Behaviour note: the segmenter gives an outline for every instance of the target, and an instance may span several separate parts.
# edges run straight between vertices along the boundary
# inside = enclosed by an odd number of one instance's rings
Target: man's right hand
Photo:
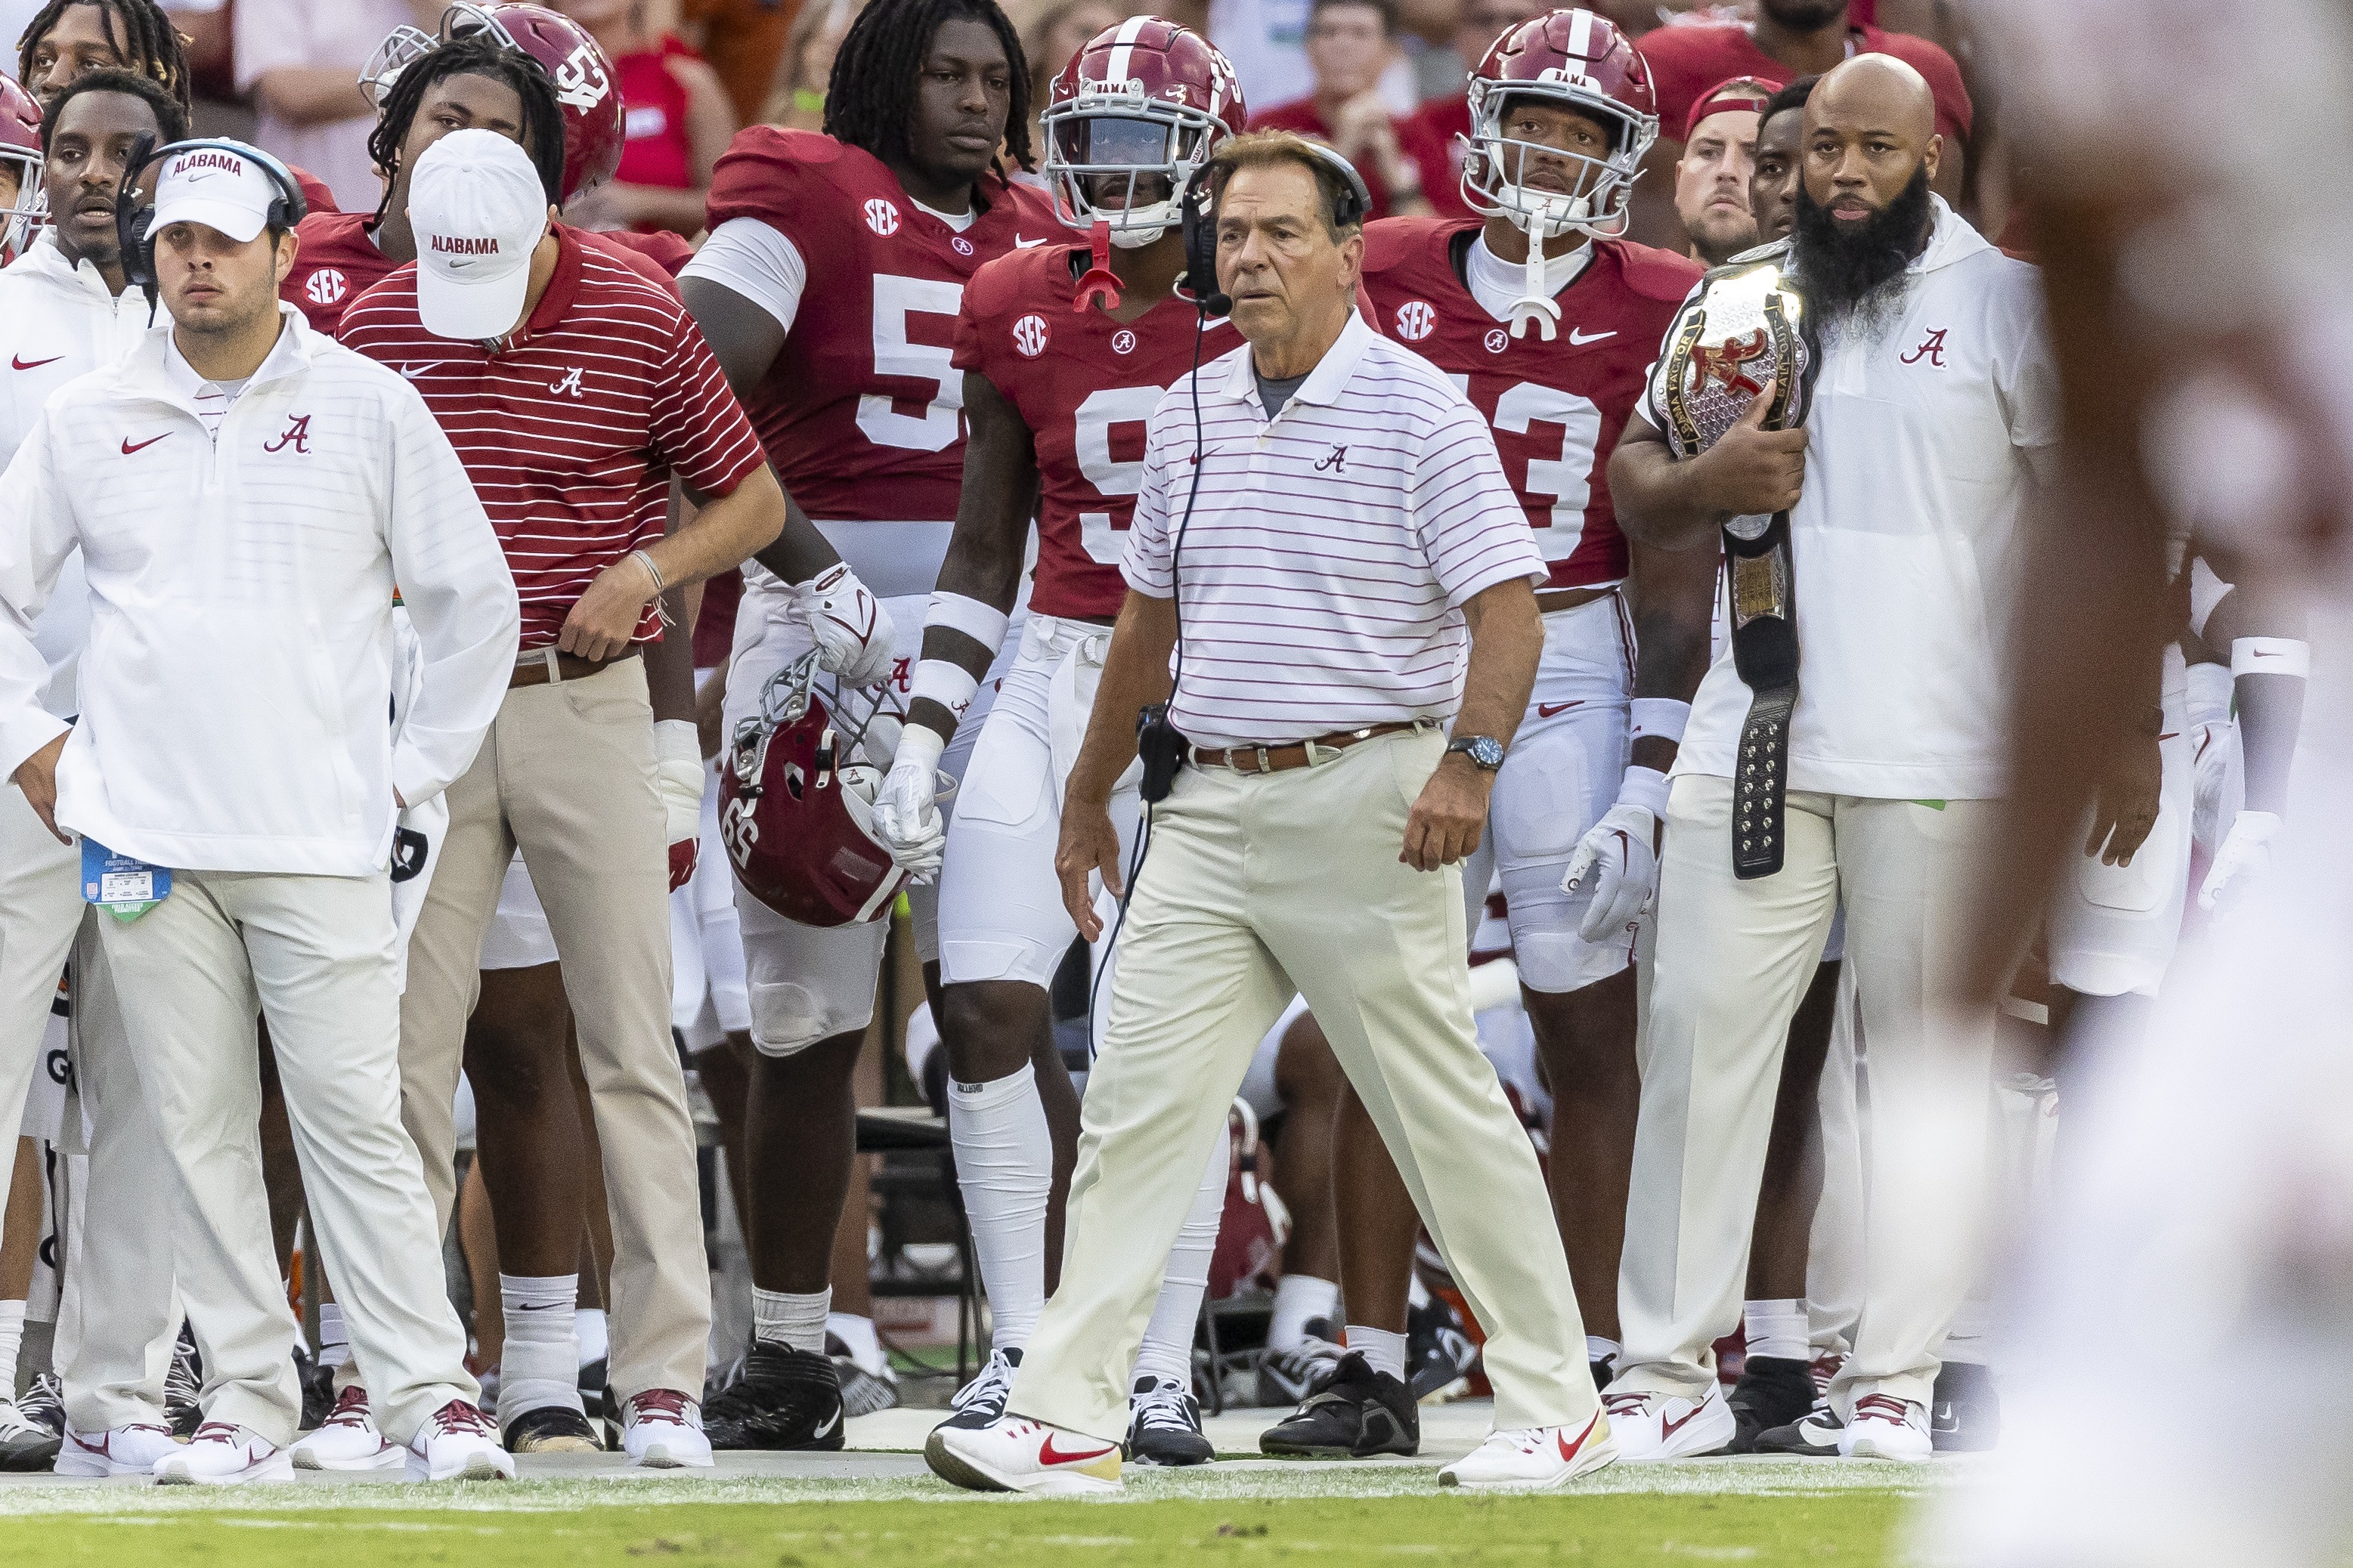
[[[1106,804],[1082,801],[1073,796],[1066,799],[1056,857],[1056,866],[1065,908],[1083,938],[1092,943],[1100,938],[1103,926],[1096,913],[1090,875],[1100,871],[1103,887],[1115,897],[1124,896],[1120,869],[1120,840]]]
[[[1768,384],[1739,418],[1708,450],[1692,460],[1692,480],[1699,487],[1704,504],[1725,517],[1773,514],[1794,507],[1801,492],[1809,437],[1805,429],[1769,430],[1763,424],[1774,393],[1774,384]]]
[[[58,828],[54,815],[57,795],[56,767],[69,736],[62,732],[20,764],[11,776],[45,826],[62,843],[72,844],[73,837]]]

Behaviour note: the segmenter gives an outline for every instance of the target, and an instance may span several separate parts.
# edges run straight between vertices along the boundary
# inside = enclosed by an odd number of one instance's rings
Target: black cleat
[[[1933,1447],[1939,1452],[1976,1451],[1992,1448],[1998,1443],[2000,1428],[2000,1403],[1988,1367],[1972,1363],[1949,1362],[1943,1363],[1935,1384],[1930,1404],[1930,1427]]]
[[[1201,1429],[1198,1404],[1187,1388],[1173,1380],[1155,1378],[1148,1374],[1138,1378],[1131,1396],[1132,1423],[1124,1444],[1125,1457],[1136,1462],[1170,1467],[1187,1467],[1213,1460],[1216,1450]]]
[[[51,1470],[62,1443],[60,1437],[26,1418],[12,1400],[0,1399],[0,1472],[46,1472]]]
[[[1844,1425],[1824,1400],[1806,1417],[1789,1424],[1763,1430],[1756,1439],[1752,1452],[1802,1457],[1839,1457],[1839,1436]]]
[[[954,1395],[951,1401],[952,1415],[938,1425],[944,1428],[979,1430],[993,1425],[1003,1416],[1014,1377],[1020,1364],[1022,1351],[1017,1348],[992,1351],[990,1358],[977,1374]]]
[[[1797,1424],[1815,1407],[1817,1395],[1809,1361],[1752,1355],[1746,1359],[1744,1369],[1727,1401],[1736,1419],[1736,1430],[1728,1452],[1741,1454],[1757,1452],[1758,1438],[1767,1431]]]
[[[52,1436],[62,1439],[65,1426],[65,1416],[59,1379],[54,1372],[46,1372],[37,1375],[22,1395],[16,1400],[16,1407],[25,1421]]]
[[[602,1452],[604,1447],[597,1427],[582,1413],[560,1405],[537,1407],[520,1414],[502,1427],[501,1444],[512,1455],[556,1452],[585,1453]]]
[[[1280,1351],[1269,1349],[1259,1353],[1255,1405],[1261,1407],[1294,1406],[1324,1386],[1345,1351],[1336,1341],[1339,1330],[1329,1319],[1316,1318],[1305,1324],[1306,1337],[1298,1346]]]
[[[1407,1384],[1396,1377],[1372,1370],[1361,1352],[1349,1352],[1338,1361],[1329,1380],[1287,1419],[1261,1435],[1261,1452],[1278,1458],[1345,1458],[1388,1454],[1413,1457],[1419,1449],[1419,1408]]]
[[[844,1447],[844,1409],[841,1391],[832,1360],[822,1354],[760,1342],[750,1351],[739,1379],[710,1400],[703,1410],[704,1426],[714,1448],[738,1450],[839,1450]]]
[[[899,1400],[898,1385],[886,1363],[880,1375],[860,1364],[842,1338],[829,1332],[826,1341],[827,1354],[833,1363],[846,1412],[851,1416],[862,1416],[897,1406]]]
[[[1450,1396],[1467,1386],[1466,1379],[1479,1363],[1479,1351],[1471,1342],[1452,1307],[1442,1299],[1433,1296],[1424,1306],[1409,1310],[1408,1316],[1408,1384],[1416,1401]]]

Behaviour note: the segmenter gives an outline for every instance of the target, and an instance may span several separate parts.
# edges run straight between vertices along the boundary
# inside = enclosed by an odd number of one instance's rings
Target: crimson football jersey
[[[298,258],[281,287],[281,299],[302,310],[313,329],[332,339],[348,304],[401,266],[379,249],[369,232],[375,215],[329,212],[307,216],[298,226]],[[692,255],[692,248],[673,234],[597,233],[564,226],[585,245],[606,251],[675,294],[675,277]]]
[[[954,365],[983,374],[1018,410],[1031,431],[1039,477],[1039,547],[1030,605],[1039,614],[1101,618],[1116,616],[1127,590],[1118,567],[1142,477],[1145,423],[1166,388],[1195,367],[1198,310],[1183,299],[1165,298],[1132,323],[1122,324],[1098,309],[1073,310],[1076,277],[1088,264],[1087,247],[1059,244],[1017,251],[983,266],[967,287],[955,333]],[[1239,331],[1220,319],[1198,334],[1199,362],[1205,363],[1240,346]]]
[[[736,217],[765,221],[791,242],[807,267],[802,308],[765,379],[744,401],[785,488],[810,518],[825,521],[947,521],[955,516],[965,444],[960,377],[952,365],[953,342],[965,284],[984,262],[1009,251],[1067,237],[1044,192],[987,175],[981,183],[988,208],[960,232],[914,204],[882,161],[828,136],[761,125],[739,133],[715,168],[706,216],[712,230]]]
[[[1712,89],[1734,78],[1749,77],[1778,89],[1799,75],[1758,49],[1744,24],[1664,26],[1643,35],[1636,45],[1651,69],[1662,142],[1677,142],[1694,104]],[[1952,55],[1934,41],[1908,34],[1888,32],[1874,26],[1860,25],[1849,28],[1849,53],[1883,53],[1915,66],[1929,85],[1935,100],[1937,133],[1966,144],[1973,125],[1973,105]]]
[[[1666,330],[1703,268],[1684,257],[1624,241],[1597,241],[1585,269],[1556,299],[1562,311],[1556,338],[1546,342],[1535,327],[1516,339],[1473,298],[1457,265],[1481,228],[1477,220],[1398,219],[1367,226],[1364,283],[1377,308],[1378,330],[1429,359],[1452,379],[1491,425],[1504,465],[1550,568],[1548,588],[1593,586],[1620,581],[1628,571],[1628,549],[1616,523],[1607,481],[1607,460],[1638,400]]]

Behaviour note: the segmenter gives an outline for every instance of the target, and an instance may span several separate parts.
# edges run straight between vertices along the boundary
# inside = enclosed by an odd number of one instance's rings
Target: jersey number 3
[[[952,349],[909,341],[909,316],[917,313],[940,315],[953,322],[960,311],[962,283],[877,273],[873,279],[872,338],[875,374],[931,382],[934,393],[919,416],[898,413],[893,396],[870,393],[860,397],[856,425],[876,445],[931,452],[942,451],[955,442],[961,434],[962,378],[954,369]]]
[[[1536,423],[1559,426],[1562,439],[1556,459],[1530,455],[1521,491],[1527,498],[1552,497],[1550,525],[1534,531],[1542,556],[1550,563],[1569,559],[1580,543],[1601,421],[1599,406],[1583,395],[1536,384],[1523,382],[1512,384],[1498,397],[1491,423],[1496,432],[1526,437]],[[1449,378],[1468,396],[1468,374],[1454,374]]]

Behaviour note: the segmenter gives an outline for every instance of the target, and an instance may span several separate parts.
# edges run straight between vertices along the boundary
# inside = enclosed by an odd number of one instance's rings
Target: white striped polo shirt
[[[1143,482],[1122,568],[1129,586],[1149,597],[1177,597],[1184,645],[1172,719],[1194,743],[1216,747],[1289,742],[1381,722],[1451,718],[1461,700],[1469,636],[1459,606],[1484,589],[1516,576],[1541,584],[1547,571],[1521,506],[1507,483],[1486,423],[1439,370],[1408,348],[1375,334],[1353,312],[1339,338],[1272,422],[1264,416],[1246,345],[1175,383],[1148,421]],[[1171,562],[1196,472],[1194,382],[1199,384],[1198,492],[1176,564]]]

